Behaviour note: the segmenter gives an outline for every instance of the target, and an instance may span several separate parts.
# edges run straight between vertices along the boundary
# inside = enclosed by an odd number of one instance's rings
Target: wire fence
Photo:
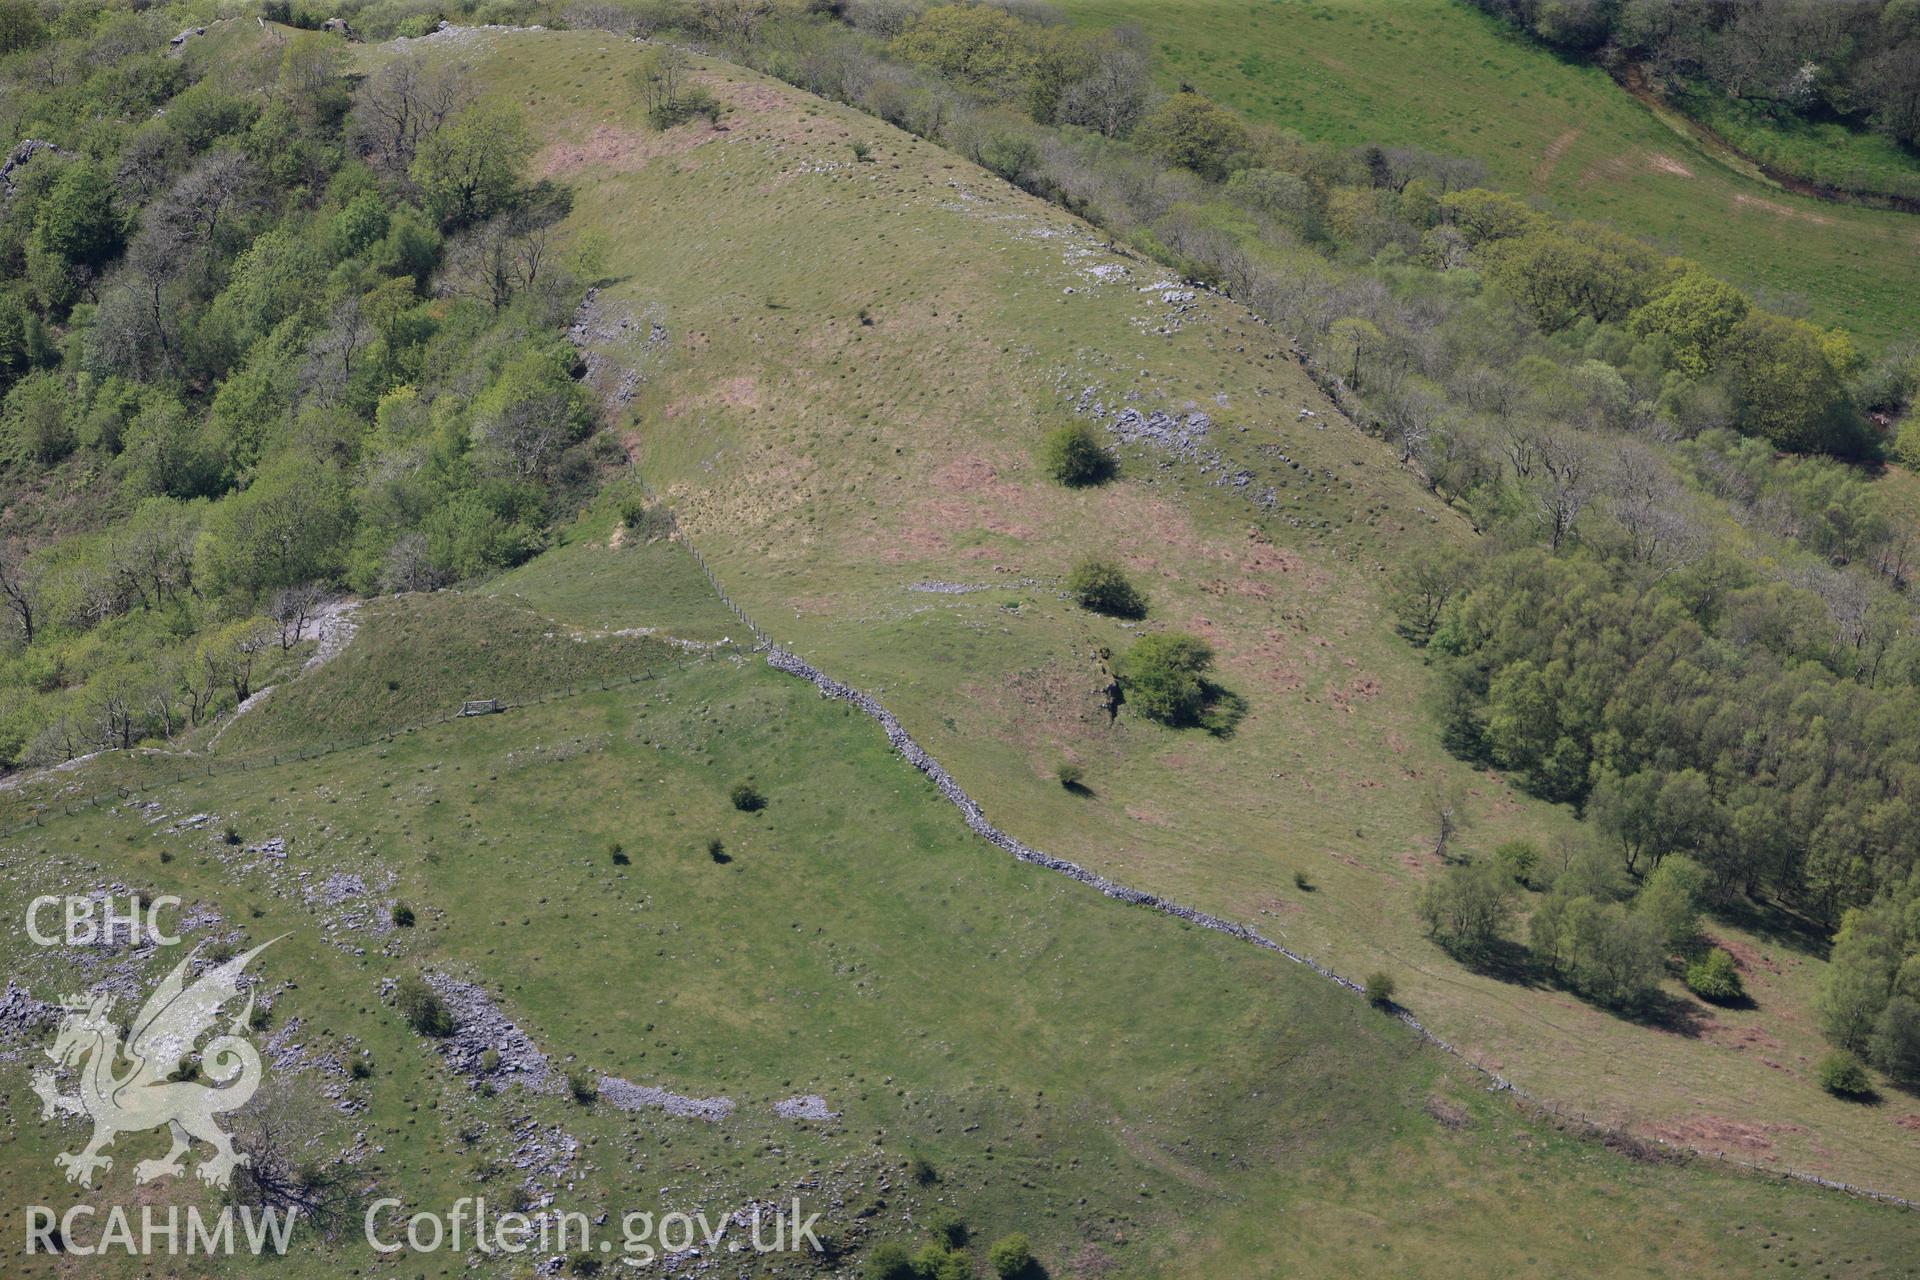
[[[648,486],[635,465],[631,472],[632,479],[643,495],[662,514],[672,534],[691,556],[720,600],[754,636],[757,648],[769,648],[773,646],[773,640],[731,597],[715,572],[676,518],[669,505]]]

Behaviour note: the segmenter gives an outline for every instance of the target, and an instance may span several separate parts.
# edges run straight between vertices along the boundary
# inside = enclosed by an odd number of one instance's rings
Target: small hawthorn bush
[[[1519,885],[1530,885],[1532,877],[1539,867],[1542,855],[1538,845],[1527,839],[1516,839],[1501,844],[1494,850],[1494,856]]]
[[[1149,719],[1175,727],[1199,724],[1207,707],[1209,689],[1202,676],[1213,666],[1214,650],[1199,637],[1179,632],[1165,632],[1142,637],[1119,661],[1118,674],[1130,705]]]
[[[1744,986],[1733,958],[1725,949],[1716,947],[1689,964],[1684,975],[1685,985],[1696,994],[1707,1000],[1717,1003],[1737,1002],[1745,996]]]
[[[1042,443],[1039,460],[1044,471],[1057,482],[1068,487],[1086,487],[1103,483],[1117,474],[1117,463],[1091,425],[1077,421],[1064,424],[1050,433]]]
[[[1121,618],[1136,619],[1146,616],[1148,603],[1146,596],[1135,587],[1120,565],[1110,560],[1088,557],[1074,565],[1067,578],[1067,588],[1080,606],[1091,611]]]
[[[958,1249],[966,1245],[969,1237],[969,1230],[963,1219],[952,1209],[937,1209],[928,1220],[927,1226],[936,1239],[950,1248]]]
[[[889,1240],[878,1245],[868,1252],[862,1271],[864,1280],[918,1280],[918,1273],[911,1255],[905,1245]]]
[[[1869,1098],[1873,1092],[1871,1080],[1858,1058],[1845,1050],[1834,1050],[1823,1058],[1817,1068],[1817,1079],[1821,1087],[1835,1096],[1851,1099]]]
[[[751,784],[743,782],[734,786],[730,792],[730,801],[737,810],[744,812],[756,812],[766,808],[766,798]]]
[[[1033,1256],[1029,1240],[1025,1234],[1016,1232],[1002,1237],[994,1242],[988,1250],[988,1260],[996,1275],[1005,1280],[1012,1280],[1027,1273],[1033,1264]]]
[[[455,1028],[453,1016],[445,1001],[417,974],[409,974],[401,979],[396,991],[396,1005],[409,1024],[418,1034],[439,1038],[450,1036]]]
[[[1365,982],[1367,1000],[1375,1006],[1383,1009],[1392,1007],[1396,984],[1392,976],[1384,972],[1374,972],[1368,976]]]

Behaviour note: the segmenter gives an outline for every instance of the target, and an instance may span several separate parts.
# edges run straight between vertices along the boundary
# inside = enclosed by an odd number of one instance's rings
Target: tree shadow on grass
[[[1470,952],[1444,947],[1452,957],[1472,972],[1510,985],[1530,989],[1563,991],[1597,1009],[1635,1024],[1689,1038],[1698,1038],[1713,1021],[1710,1012],[1695,1000],[1656,990],[1632,1005],[1620,1005],[1596,998],[1575,987],[1538,960],[1530,948],[1512,939],[1498,938]]]
[[[1511,985],[1534,989],[1550,986],[1549,976],[1526,946],[1511,939],[1497,938],[1471,951],[1465,951],[1448,948],[1449,954],[1474,973]]]
[[[1831,936],[1829,928],[1807,917],[1774,904],[1755,901],[1743,895],[1711,905],[1710,914],[1714,919],[1750,932],[1769,944],[1778,946],[1818,959],[1827,960],[1830,950]]]
[[[1625,1020],[1650,1028],[1691,1039],[1699,1038],[1713,1020],[1698,1002],[1663,991],[1654,991],[1636,1004],[1612,1010]]]
[[[1233,691],[1210,681],[1201,681],[1205,699],[1197,722],[1212,736],[1223,739],[1231,738],[1249,709],[1245,698]]]

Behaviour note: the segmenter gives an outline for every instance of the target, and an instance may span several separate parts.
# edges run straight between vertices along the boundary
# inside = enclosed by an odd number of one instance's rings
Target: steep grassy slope
[[[751,1200],[801,1197],[842,1247],[919,1235],[936,1208],[957,1210],[980,1237],[1025,1228],[1055,1276],[1524,1274],[1905,1274],[1913,1228],[1907,1211],[1700,1166],[1640,1162],[1523,1117],[1478,1078],[1335,986],[1254,948],[1114,903],[981,843],[864,719],[751,660],[722,656],[695,659],[645,684],[422,729],[327,757],[138,788],[122,803],[61,816],[6,848],[0,908],[16,919],[30,896],[121,884],[175,891],[191,905],[190,943],[284,938],[257,963],[270,994],[268,1102],[309,1117],[322,1150],[357,1145],[356,1183],[425,1208],[478,1192],[504,1205],[527,1179],[563,1209],[728,1211]],[[401,1024],[383,983],[417,969],[475,982],[548,1060],[549,1088],[479,1090]],[[52,1165],[79,1130],[38,1120],[24,1057],[0,1062],[10,1141],[0,1148],[0,1233],[19,1241],[21,1205],[126,1201],[130,1165],[158,1136],[125,1135],[104,1189],[84,1198]],[[315,701],[377,706],[387,677],[416,682],[490,610],[468,597],[413,598],[391,606],[420,642],[375,670],[343,660],[299,677]],[[169,1264],[169,1275],[459,1274],[468,1264],[454,1254],[372,1259],[353,1225],[332,1249],[308,1242],[272,1266]],[[8,971],[41,996],[101,978],[132,992],[175,956],[38,950],[6,931]],[[734,1104],[718,1122],[570,1101],[557,1079],[575,1069]],[[12,1258],[8,1275],[128,1275],[132,1264]],[[784,1120],[772,1104],[811,1093],[836,1114],[829,1120]],[[757,816],[733,810],[726,789],[748,777],[770,800]],[[8,818],[67,784],[59,778],[5,798]],[[749,1274],[811,1273],[788,1260],[741,1259]],[[386,926],[388,901],[416,909],[412,929]],[[528,1260],[483,1262],[480,1274],[524,1274]],[[902,1176],[913,1154],[936,1171],[924,1186]],[[660,616],[638,602],[625,620],[646,627]],[[364,1052],[374,1068],[363,1080],[343,1068]]]
[[[1260,120],[1337,144],[1406,144],[1481,159],[1499,185],[1540,196],[1561,214],[1598,219],[1686,256],[1762,295],[1802,294],[1815,318],[1881,341],[1912,330],[1920,314],[1920,221],[1913,216],[1828,203],[1787,193],[1732,157],[1707,153],[1682,120],[1663,120],[1593,67],[1566,63],[1456,0],[1268,0],[1220,5],[1203,0],[1064,0],[1060,8],[1091,23],[1138,25],[1152,38],[1166,82],[1185,81]]]
[[[930,146],[732,68],[702,73],[731,109],[723,128],[651,133],[621,91],[634,50],[598,35],[463,36],[459,45],[545,135],[537,165],[576,190],[575,226],[605,237],[612,277],[600,307],[661,323],[669,349],[621,413],[649,481],[667,496],[730,590],[778,640],[884,700],[1011,832],[1132,884],[1246,921],[1357,974],[1383,963],[1403,976],[1409,1004],[1474,1053],[1569,1106],[1719,1150],[1897,1189],[1920,1187],[1905,1109],[1853,1109],[1821,1095],[1808,1078],[1822,1048],[1804,1006],[1823,962],[1788,940],[1720,930],[1750,961],[1759,1008],[1722,1015],[1677,993],[1662,1025],[1632,1025],[1559,994],[1464,971],[1420,938],[1411,903],[1433,866],[1431,797],[1440,785],[1465,789],[1475,848],[1518,834],[1551,838],[1569,819],[1449,760],[1434,741],[1419,658],[1390,632],[1379,585],[1398,552],[1425,539],[1470,537],[1386,453],[1331,414],[1277,337],[1228,302],[1186,293],[1150,264],[1118,258],[1081,225]],[[1064,601],[1058,582],[1074,558],[1094,550],[1121,554],[1154,594],[1150,627],[1179,626],[1206,634],[1222,651],[1222,677],[1251,707],[1231,740],[1169,731],[1100,710],[1101,647],[1125,648],[1136,628],[1088,616]],[[1044,423],[1090,403],[1211,422],[1193,449],[1132,446],[1120,485],[1069,494],[1041,479],[1029,456]],[[1063,758],[1083,764],[1092,795],[1066,793],[1052,777]],[[915,591],[929,581],[961,585],[966,593]]]

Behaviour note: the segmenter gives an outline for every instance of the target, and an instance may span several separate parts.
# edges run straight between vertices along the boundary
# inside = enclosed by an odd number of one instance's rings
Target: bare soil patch
[[[1531,175],[1532,184],[1537,189],[1545,188],[1560,160],[1581,134],[1581,129],[1573,128],[1567,130],[1554,139],[1543,152],[1542,158]]]

